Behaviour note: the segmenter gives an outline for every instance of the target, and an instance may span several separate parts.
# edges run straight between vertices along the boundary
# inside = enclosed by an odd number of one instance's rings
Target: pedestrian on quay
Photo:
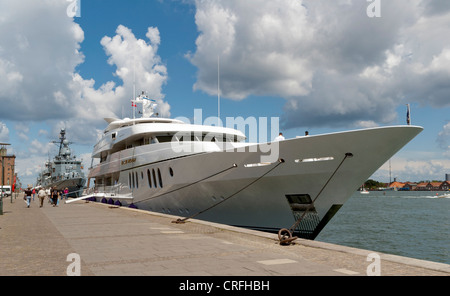
[[[58,196],[56,205],[59,206],[59,201],[64,199],[64,190],[58,190]]]
[[[47,195],[46,190],[42,187],[41,186],[38,192],[38,196],[40,201],[40,207],[43,207],[43,203],[46,196],[47,198]]]
[[[46,195],[48,198],[48,203],[52,204],[50,203],[52,203],[51,194],[51,186],[49,189],[48,187],[45,191]]]
[[[51,190],[51,197],[53,205],[53,207],[56,207],[57,206],[58,198],[58,189],[57,191],[56,186],[54,186]]]
[[[32,196],[32,191],[30,186],[29,185],[26,191],[25,189],[25,194],[24,198],[26,201],[28,209],[30,206],[30,204]]]
[[[69,191],[67,187],[64,189],[64,197],[67,201]]]

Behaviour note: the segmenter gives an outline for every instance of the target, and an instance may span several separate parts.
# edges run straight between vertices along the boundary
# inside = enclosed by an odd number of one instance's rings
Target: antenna
[[[132,100],[135,100],[135,93],[136,95],[135,88],[135,57],[133,54],[133,89]],[[135,104],[133,107],[133,119],[135,119]]]
[[[220,59],[219,54],[217,58],[218,68],[217,66],[218,72],[218,126],[220,126]]]

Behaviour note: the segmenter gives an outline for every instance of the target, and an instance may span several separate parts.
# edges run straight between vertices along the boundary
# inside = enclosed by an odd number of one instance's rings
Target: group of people
[[[43,204],[46,197],[47,197],[49,198],[49,202],[55,207],[59,204],[59,199],[67,199],[68,197],[68,192],[69,192],[67,187],[63,190],[57,190],[55,186],[49,189],[46,189],[42,187],[38,187],[38,196],[40,204],[40,207],[43,207]],[[27,202],[27,206],[29,209],[32,196],[32,194],[34,198],[35,189],[32,190],[29,186],[26,191],[25,189],[25,194],[24,198]]]

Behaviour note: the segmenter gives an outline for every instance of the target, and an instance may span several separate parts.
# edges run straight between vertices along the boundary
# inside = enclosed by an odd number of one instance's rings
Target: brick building
[[[14,155],[8,155],[5,146],[0,147],[0,184],[1,186],[4,181],[4,185],[8,185],[12,186],[14,184],[15,166],[15,160],[16,156]]]

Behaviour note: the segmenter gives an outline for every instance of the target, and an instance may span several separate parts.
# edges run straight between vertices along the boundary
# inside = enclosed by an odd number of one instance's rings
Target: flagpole
[[[407,106],[407,125],[411,125],[411,117],[410,108],[410,104],[406,104]]]
[[[135,73],[135,55],[133,55],[133,89],[132,100],[135,101],[135,95],[136,95],[135,86],[136,83],[135,82],[136,78]],[[134,105],[132,105],[133,109],[133,119],[135,119],[135,112],[136,102],[134,102]],[[134,125],[134,122],[133,123]]]
[[[220,126],[220,58],[218,54],[218,61],[217,59],[218,63],[218,68],[217,66],[218,72],[218,126]]]

